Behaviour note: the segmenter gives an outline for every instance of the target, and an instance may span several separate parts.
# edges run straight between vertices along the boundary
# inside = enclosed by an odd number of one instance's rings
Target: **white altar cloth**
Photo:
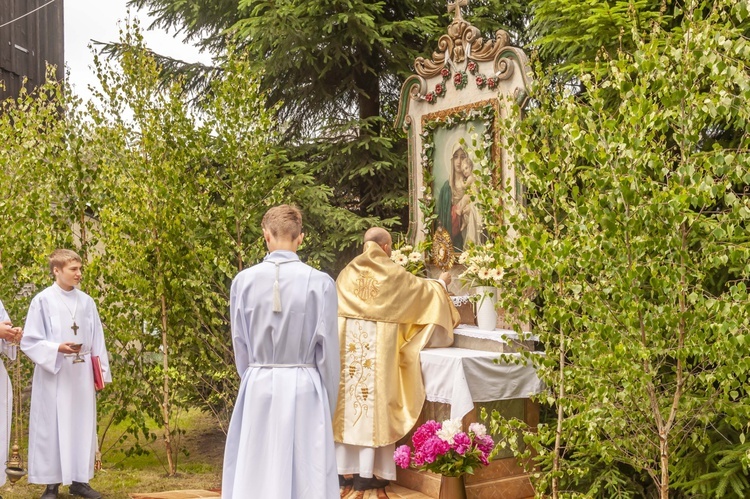
[[[512,330],[501,329],[489,330],[480,329],[477,326],[462,324],[454,329],[454,334],[500,342],[507,342],[507,340],[524,341],[539,341],[538,336],[530,333],[524,333],[521,335]]]
[[[511,399],[526,398],[543,390],[543,383],[538,379],[534,366],[503,362],[497,363],[493,361],[499,358],[500,354],[491,352],[450,347],[446,348],[429,348],[422,351],[420,357],[427,401],[446,403],[451,405],[451,419],[461,418],[474,408],[474,402],[486,402]],[[502,354],[519,358],[521,354]]]

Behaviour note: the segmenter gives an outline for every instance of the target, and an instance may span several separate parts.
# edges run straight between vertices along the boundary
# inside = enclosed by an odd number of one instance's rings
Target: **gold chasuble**
[[[361,255],[355,258],[340,274],[336,282],[339,302],[339,333],[342,371],[337,406],[334,417],[334,437],[337,442],[367,447],[380,447],[394,443],[411,430],[420,414],[425,398],[419,353],[426,345],[437,347],[451,346],[453,339],[453,327],[458,323],[459,315],[447,293],[440,282],[416,277],[391,260],[375,242],[367,242]]]

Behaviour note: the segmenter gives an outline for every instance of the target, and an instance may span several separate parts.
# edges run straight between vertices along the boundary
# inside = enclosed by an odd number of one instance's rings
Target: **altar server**
[[[342,271],[336,281],[339,299],[339,338],[341,345],[342,374],[337,408],[334,417],[334,435],[342,498],[352,489],[356,491],[384,488],[396,475],[394,459],[395,442],[408,433],[416,422],[425,399],[419,353],[424,346],[443,347],[453,344],[453,327],[458,324],[459,315],[447,292],[446,285],[450,283],[450,273],[443,273],[437,281],[418,278],[390,259],[392,240],[390,234],[382,228],[372,228],[365,232],[363,253],[352,260]],[[354,475],[351,480],[343,475]]]
[[[270,209],[263,217],[262,228],[269,253],[261,263],[240,272],[233,281],[230,294],[230,317],[235,359],[241,382],[228,433],[224,459],[222,494],[223,499],[271,498],[276,499],[333,499],[338,497],[338,489],[331,416],[336,404],[339,380],[339,352],[337,328],[337,300],[334,282],[329,276],[301,262],[295,252],[303,240],[301,211],[291,205],[282,205]]]
[[[77,288],[82,278],[82,260],[76,253],[70,250],[58,249],[49,256],[49,265],[56,282],[33,297],[27,316],[20,348],[35,364],[33,379],[29,425],[28,482],[47,485],[41,499],[57,499],[59,484],[70,485],[69,494],[92,499],[101,498],[101,494],[90,487],[88,482],[94,476],[95,456],[97,448],[96,417],[96,395],[91,356],[98,357],[105,382],[112,382],[102,326],[95,303],[91,297]]]
[[[7,463],[10,436],[13,395],[12,386],[8,373],[2,360],[0,360],[0,456],[0,463]],[[12,343],[16,343],[21,337],[21,329],[13,327],[9,315],[0,301],[0,351],[10,359],[15,360],[17,347]],[[5,473],[0,473],[0,486],[4,485],[6,481],[6,477]]]

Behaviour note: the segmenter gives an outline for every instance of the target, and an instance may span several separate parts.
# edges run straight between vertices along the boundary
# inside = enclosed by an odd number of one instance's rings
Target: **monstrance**
[[[16,349],[16,358],[14,362],[13,381],[13,419],[14,439],[9,458],[6,464],[6,468],[5,472],[9,482],[13,485],[26,474],[23,458],[20,452],[20,440],[22,420],[21,409],[21,356],[18,347],[19,343],[14,341],[13,345]],[[8,422],[11,419],[10,406],[8,409]]]
[[[432,260],[434,264],[444,271],[448,270],[453,266],[454,256],[453,244],[450,235],[446,229],[441,226],[440,225],[433,236],[432,249]]]

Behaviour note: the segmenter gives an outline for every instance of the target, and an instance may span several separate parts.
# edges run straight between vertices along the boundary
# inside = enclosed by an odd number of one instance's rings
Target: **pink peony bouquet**
[[[443,423],[429,420],[417,429],[412,438],[414,449],[413,453],[408,445],[403,445],[397,448],[394,454],[394,462],[403,469],[411,467],[422,470],[426,470],[446,476],[460,476],[467,473],[472,474],[477,466],[489,464],[489,456],[494,447],[494,442],[491,436],[487,435],[486,427],[479,423],[472,423],[467,432],[462,431],[461,419],[445,420]]]

